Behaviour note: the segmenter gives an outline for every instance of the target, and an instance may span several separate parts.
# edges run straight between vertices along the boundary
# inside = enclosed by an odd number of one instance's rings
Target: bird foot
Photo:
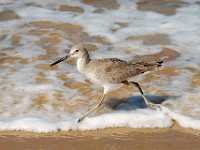
[[[84,117],[80,117],[77,121],[77,123],[79,123],[83,121],[85,117],[83,116]]]
[[[155,110],[159,110],[160,112],[161,108],[161,105],[159,104],[155,104],[150,102],[147,104],[147,108],[148,107],[151,109]]]

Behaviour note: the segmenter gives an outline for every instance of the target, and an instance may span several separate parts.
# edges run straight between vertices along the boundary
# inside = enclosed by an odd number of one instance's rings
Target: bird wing
[[[163,62],[158,61],[152,62],[139,62],[131,63],[131,64],[123,60],[122,60],[115,58],[107,58],[105,59],[99,59],[91,61],[90,66],[90,70],[95,76],[95,77],[101,81],[104,81],[110,83],[119,83],[124,81],[131,77],[144,73],[144,72],[153,70],[158,67],[160,67]]]
[[[128,66],[129,66],[127,62],[116,58],[104,58],[106,59],[101,59],[93,60],[90,64],[90,70],[94,73],[96,77],[102,81],[102,80],[109,83],[118,83],[122,81],[127,78],[127,72]]]

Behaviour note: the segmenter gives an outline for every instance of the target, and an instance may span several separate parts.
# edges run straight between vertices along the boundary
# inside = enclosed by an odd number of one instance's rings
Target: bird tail
[[[164,60],[160,60],[156,62],[157,67],[161,67],[164,62]]]

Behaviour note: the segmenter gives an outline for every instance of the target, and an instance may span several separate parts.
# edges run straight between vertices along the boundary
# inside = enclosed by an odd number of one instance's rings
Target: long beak
[[[65,56],[56,61],[49,65],[51,66],[51,67],[65,60],[70,56],[68,55]]]

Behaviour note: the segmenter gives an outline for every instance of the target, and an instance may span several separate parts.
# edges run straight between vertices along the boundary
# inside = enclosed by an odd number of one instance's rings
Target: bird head
[[[84,57],[84,55],[88,53],[86,48],[85,48],[83,44],[80,44],[76,45],[72,47],[67,55],[59,59],[50,65],[51,66],[53,66],[61,62],[70,58],[76,58],[76,59]]]

